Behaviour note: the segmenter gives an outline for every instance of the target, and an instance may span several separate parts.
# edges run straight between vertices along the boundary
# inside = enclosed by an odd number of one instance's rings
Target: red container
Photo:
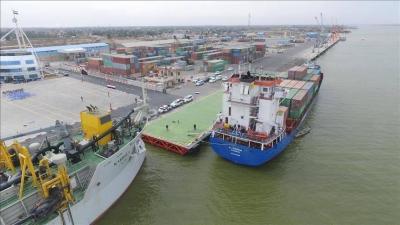
[[[88,64],[87,67],[87,69],[92,70],[99,70],[100,69],[100,65],[98,65]]]
[[[114,68],[112,68],[112,71],[114,75],[121,75],[126,76],[130,74],[130,70],[125,70]]]
[[[287,85],[292,81],[290,80],[284,80],[278,85],[281,87],[287,87]]]
[[[296,85],[298,81],[296,80],[291,80],[287,85],[288,88],[292,88]]]
[[[298,81],[293,87],[293,88],[300,89],[304,86],[306,82],[304,81]]]
[[[118,54],[122,54],[126,52],[126,49],[124,48],[117,48],[116,51]]]
[[[112,74],[113,72],[112,68],[108,67],[100,66],[100,72],[107,74]]]
[[[294,78],[299,79],[300,79],[304,77],[307,73],[307,67],[303,66],[302,66],[298,67],[298,68],[295,75],[296,77]]]
[[[307,94],[308,94],[306,90],[299,90],[296,95],[292,98],[292,103],[291,107],[294,109],[297,109],[302,107],[306,102],[307,98]]]
[[[112,62],[123,64],[130,64],[130,58],[124,57],[120,57],[112,56]]]
[[[318,83],[320,82],[320,75],[313,75],[310,80],[311,81],[317,84]]]

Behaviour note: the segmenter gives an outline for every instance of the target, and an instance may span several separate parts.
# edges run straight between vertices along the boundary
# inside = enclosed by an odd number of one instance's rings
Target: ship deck
[[[9,213],[21,215],[17,216],[22,218],[27,216],[27,214],[33,206],[35,199],[40,199],[40,193],[37,188],[33,185],[32,180],[28,178],[24,183],[23,197],[19,200],[19,185],[11,187],[1,192],[2,197],[0,203],[0,215],[5,216]],[[76,186],[73,190],[73,195],[75,199],[75,202],[79,202],[83,197],[92,175],[97,165],[106,159],[106,158],[100,155],[96,152],[90,149],[87,149],[84,154],[81,154],[81,161],[74,164],[69,161],[66,164],[70,178],[75,178]],[[49,216],[34,222],[36,224],[44,224],[57,216],[59,214],[53,213]],[[132,138],[124,137],[123,140],[123,146],[129,143]],[[72,138],[77,141],[82,140],[82,136],[79,134]],[[21,204],[27,211],[22,210],[19,214],[14,211],[20,209]],[[53,173],[57,173],[57,168],[51,168]],[[57,142],[50,142],[53,144],[57,144]],[[20,168],[16,168],[18,172]],[[28,221],[27,224],[31,224]]]
[[[217,115],[221,110],[222,100],[222,91],[218,91],[209,95],[180,107],[171,112],[166,114],[155,120],[148,123],[143,133],[143,140],[148,143],[183,155],[187,153],[192,149],[198,146],[200,141],[207,137],[212,127]],[[194,124],[196,124],[196,131],[194,128]],[[168,129],[167,131],[166,125],[168,125]]]

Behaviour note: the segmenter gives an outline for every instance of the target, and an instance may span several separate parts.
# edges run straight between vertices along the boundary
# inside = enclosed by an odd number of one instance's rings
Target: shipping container
[[[130,70],[130,64],[125,64],[115,63],[114,61],[113,65],[113,69],[114,68],[122,70]]]
[[[278,85],[281,87],[287,87],[287,85],[292,81],[290,80],[286,80],[288,79],[284,80]]]
[[[307,82],[303,81],[299,81],[292,87],[298,89],[302,89],[302,88],[305,84]]]
[[[292,88],[296,85],[298,81],[296,80],[290,80],[290,81],[287,85],[288,88]]]
[[[280,105],[283,106],[290,107],[292,98],[296,95],[299,90],[300,89],[289,89],[289,90],[286,95],[284,99],[281,101]]]
[[[292,99],[290,110],[294,109],[298,109],[302,107],[307,104],[307,91],[305,90],[299,90],[295,96]]]
[[[311,101],[311,100],[313,96],[315,91],[315,87],[316,85],[312,82],[306,82],[306,83],[302,88],[302,89],[307,91],[307,97],[308,95],[307,104]]]
[[[302,107],[298,108],[294,109],[296,108],[290,108],[289,117],[295,119],[299,119],[302,115],[306,107],[304,104]]]

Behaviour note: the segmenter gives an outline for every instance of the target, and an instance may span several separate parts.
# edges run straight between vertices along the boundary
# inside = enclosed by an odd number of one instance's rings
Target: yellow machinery
[[[45,169],[40,175],[40,179],[42,192],[44,198],[48,198],[51,194],[50,191],[55,188],[59,188],[62,192],[62,201],[60,202],[58,210],[64,211],[67,208],[69,203],[74,201],[74,199],[70,185],[70,181],[68,173],[64,162],[60,163],[56,163],[58,167],[56,174],[52,174],[51,170],[49,166],[49,160],[45,157],[39,162],[39,166]],[[66,156],[63,154],[58,154],[64,157]]]
[[[84,111],[83,110],[80,114],[82,131],[83,131],[84,137],[86,140],[92,140],[94,136],[95,137],[100,135],[108,130],[112,127],[112,122],[110,113],[103,113],[96,110],[97,109],[90,108],[90,110]],[[110,140],[111,142],[111,134],[109,134],[97,142],[100,145],[106,145]]]
[[[27,173],[28,175],[27,170],[29,171],[29,174],[32,178],[32,182],[34,186],[38,187],[39,184],[38,181],[33,163],[32,164],[31,156],[29,151],[26,147],[21,145],[19,142],[15,141],[14,142],[10,147],[9,145],[9,149],[14,149],[18,155],[20,163],[21,176],[21,180],[19,193],[19,197],[22,198],[23,194],[24,184]]]
[[[12,161],[12,158],[16,156],[14,155],[17,153],[11,154],[8,151],[8,149],[3,140],[0,140],[0,169],[4,169],[3,168],[10,170],[14,173],[15,172],[15,168]]]

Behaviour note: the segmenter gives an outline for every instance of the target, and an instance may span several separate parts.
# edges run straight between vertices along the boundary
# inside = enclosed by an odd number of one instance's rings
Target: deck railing
[[[224,128],[222,123],[215,123],[214,128],[211,134],[213,138],[214,137],[217,137],[223,139],[224,141],[228,141],[233,143],[243,145],[249,147],[255,148],[259,148],[260,150],[264,150],[273,147],[283,139],[286,135],[285,129],[279,130],[278,134],[274,134],[263,140],[257,140],[244,133],[237,131],[231,131],[230,129],[226,129]]]

